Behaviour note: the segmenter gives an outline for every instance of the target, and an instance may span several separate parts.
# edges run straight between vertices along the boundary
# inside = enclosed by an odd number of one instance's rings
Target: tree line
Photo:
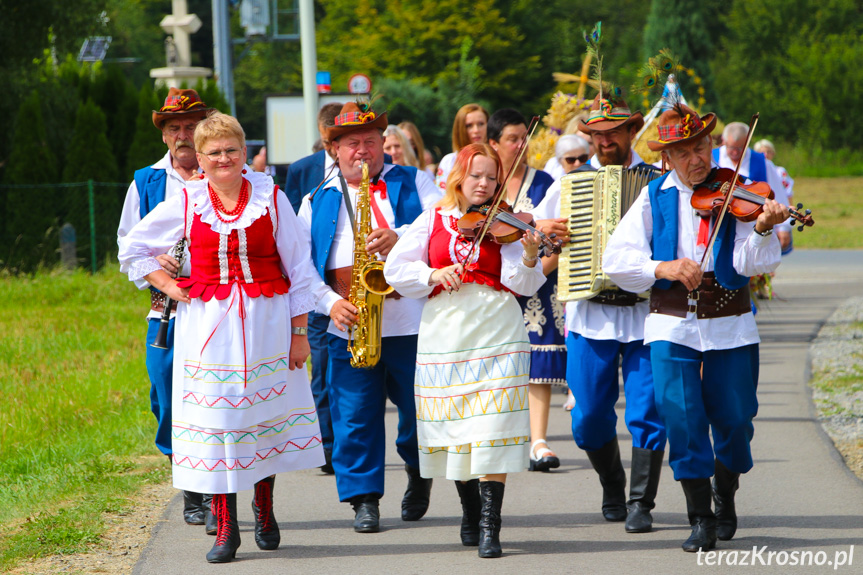
[[[717,111],[723,120],[747,120],[755,110],[761,112],[760,134],[815,150],[858,149],[863,141],[863,118],[848,111],[863,83],[863,10],[856,0],[610,0],[602,3],[591,0],[442,0],[420,3],[403,0],[324,0],[316,2],[318,68],[331,72],[334,89],[343,90],[350,75],[359,72],[369,75],[394,121],[413,120],[431,146],[446,154],[453,115],[460,105],[474,100],[494,109],[511,105],[528,115],[544,113],[555,90],[574,91],[576,85],[557,85],[552,72],[580,73],[585,48],[581,33],[602,20],[606,75],[625,87],[637,84],[639,67],[661,48],[670,48],[700,78],[699,86],[683,76],[683,93],[693,100],[698,87],[703,87],[706,110]],[[156,95],[145,96],[149,69],[164,65],[164,35],[157,22],[172,9],[170,0],[80,0],[74,3],[57,0],[3,0],[4,19],[0,22],[0,47],[5,51],[0,67],[7,84],[7,95],[0,102],[0,182],[64,180],[86,171],[96,179],[129,181],[133,169],[157,160],[164,149],[154,133],[135,129],[159,103]],[[302,92],[300,43],[252,41],[234,47],[235,81],[238,116],[251,138],[265,138],[264,98],[268,94]],[[114,37],[108,56],[138,58],[139,62],[81,66],[73,58],[83,38],[96,33]],[[210,0],[189,0],[190,11],[198,14],[205,26],[192,37],[194,64],[212,66]],[[67,162],[74,138],[104,134],[99,162]],[[241,37],[238,2],[232,2],[232,36]],[[643,97],[634,90],[627,95],[631,107],[641,108]],[[31,162],[29,149],[39,153],[38,170],[17,164]],[[27,130],[37,109],[44,128]],[[96,108],[104,115],[105,130],[85,128],[99,125]],[[38,151],[26,142],[28,137],[42,138]],[[75,146],[97,146],[97,142],[76,142]],[[74,135],[78,120],[83,131]]]

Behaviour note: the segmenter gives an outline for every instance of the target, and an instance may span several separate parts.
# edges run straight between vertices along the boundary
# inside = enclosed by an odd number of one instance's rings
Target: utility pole
[[[314,17],[314,0],[299,0],[300,34],[302,62],[303,94],[305,109],[306,124],[305,129],[307,142],[314,142],[318,139],[317,116],[319,108],[319,102],[316,77],[317,69],[316,43]]]
[[[227,0],[212,0],[213,20],[214,66],[218,87],[229,103],[231,116],[236,117],[236,106],[234,90],[232,53],[233,45],[230,33],[230,15]]]

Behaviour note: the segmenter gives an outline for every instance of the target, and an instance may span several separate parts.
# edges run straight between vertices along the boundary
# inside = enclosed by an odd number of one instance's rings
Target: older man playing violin
[[[710,134],[717,120],[712,112],[703,117],[680,103],[659,117],[659,140],[647,142],[652,150],[659,151],[673,170],[646,186],[614,232],[605,253],[603,269],[620,288],[639,293],[651,288],[650,313],[645,321],[644,342],[649,345],[658,411],[667,428],[670,465],[685,494],[692,532],[682,547],[688,553],[715,548],[716,539],[731,540],[738,526],[734,500],[740,474],[753,468],[750,443],[754,430],[752,422],[758,407],[756,392],[759,364],[759,335],[750,306],[748,288],[749,276],[774,271],[780,263],[780,246],[772,228],[790,217],[787,207],[767,199],[754,225],[726,216],[706,257],[717,216],[700,217],[690,205],[693,189],[712,175]]]

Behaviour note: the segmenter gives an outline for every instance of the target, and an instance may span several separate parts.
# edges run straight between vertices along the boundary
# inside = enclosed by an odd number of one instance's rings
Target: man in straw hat
[[[328,333],[329,366],[326,374],[334,437],[332,460],[340,501],[351,503],[355,511],[354,530],[363,533],[379,532],[379,499],[383,496],[386,442],[384,424],[385,408],[387,397],[396,405],[399,415],[396,449],[406,464],[408,487],[402,502],[402,520],[418,521],[428,509],[431,480],[420,477],[414,393],[414,379],[417,338],[423,302],[415,299],[388,297],[383,307],[381,357],[377,365],[369,369],[351,368],[347,345],[348,329],[357,319],[357,310],[347,299],[351,282],[357,193],[362,177],[362,162],[369,163],[370,201],[373,231],[365,239],[368,254],[385,257],[409,224],[439,199],[440,195],[428,174],[415,168],[385,164],[382,133],[387,125],[387,113],[378,114],[368,106],[351,102],[344,105],[327,133],[338,167],[338,173],[304,198],[298,216],[310,228],[312,259],[323,281],[317,294],[318,312],[331,317]]]
[[[725,215],[704,267],[699,264],[709,245],[716,216],[701,217],[690,205],[693,189],[712,176],[710,133],[717,122],[714,114],[700,115],[679,103],[658,117],[659,140],[647,142],[651,150],[658,151],[673,170],[647,185],[618,225],[604,254],[603,269],[619,287],[638,293],[651,289],[650,310],[644,329],[645,343],[649,344],[658,411],[667,429],[670,466],[684,490],[692,532],[682,546],[688,552],[713,549],[717,540],[731,540],[737,525],[734,497],[740,475],[753,467],[750,444],[754,429],[752,422],[758,408],[756,390],[759,361],[759,336],[751,309],[748,288],[749,276],[774,271],[780,262],[780,247],[772,228],[790,217],[787,207],[769,199],[753,225]]]
[[[118,239],[123,237],[145,216],[162,201],[183,192],[185,182],[198,174],[199,170],[193,139],[194,128],[210,111],[195,90],[170,88],[163,106],[157,111],[152,111],[152,120],[169,150],[164,157],[154,164],[136,171],[127,193],[118,230]],[[150,288],[151,292],[151,309],[148,315],[148,328],[146,340],[146,363],[151,385],[151,409],[157,420],[156,447],[170,458],[172,454],[171,437],[171,405],[174,313],[172,312],[168,332],[167,349],[159,349],[151,346],[155,339],[164,307],[165,295],[142,280],[136,283],[140,289]],[[184,519],[188,524],[197,525],[204,524],[207,506],[201,494],[184,491]],[[174,277],[180,272],[177,260],[167,253],[156,257],[167,272]]]
[[[625,521],[625,530],[630,533],[643,533],[652,530],[652,511],[659,482],[666,440],[664,427],[656,410],[648,350],[643,344],[643,324],[648,312],[647,303],[634,295],[609,301],[601,294],[593,299],[566,303],[567,351],[567,381],[576,400],[572,411],[572,434],[578,446],[586,452],[603,488],[602,513],[607,521]],[[632,140],[644,123],[641,111],[632,112],[621,97],[595,97],[587,120],[582,120],[579,129],[592,136],[596,153],[579,171],[596,170],[604,166],[621,165],[629,168],[644,167],[644,163],[632,147]],[[619,398],[619,367],[624,374],[625,420],[632,437],[632,459],[629,500],[626,496],[626,474],[622,464],[616,428],[615,405]],[[536,219],[556,217],[560,214],[560,181],[549,189],[544,200],[533,213]]]

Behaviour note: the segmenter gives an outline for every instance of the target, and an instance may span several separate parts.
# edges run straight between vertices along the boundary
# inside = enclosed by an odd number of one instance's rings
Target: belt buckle
[[[697,309],[700,298],[700,291],[696,288],[687,294],[688,299],[693,301],[696,303],[688,303],[687,311],[693,313],[697,313]]]

